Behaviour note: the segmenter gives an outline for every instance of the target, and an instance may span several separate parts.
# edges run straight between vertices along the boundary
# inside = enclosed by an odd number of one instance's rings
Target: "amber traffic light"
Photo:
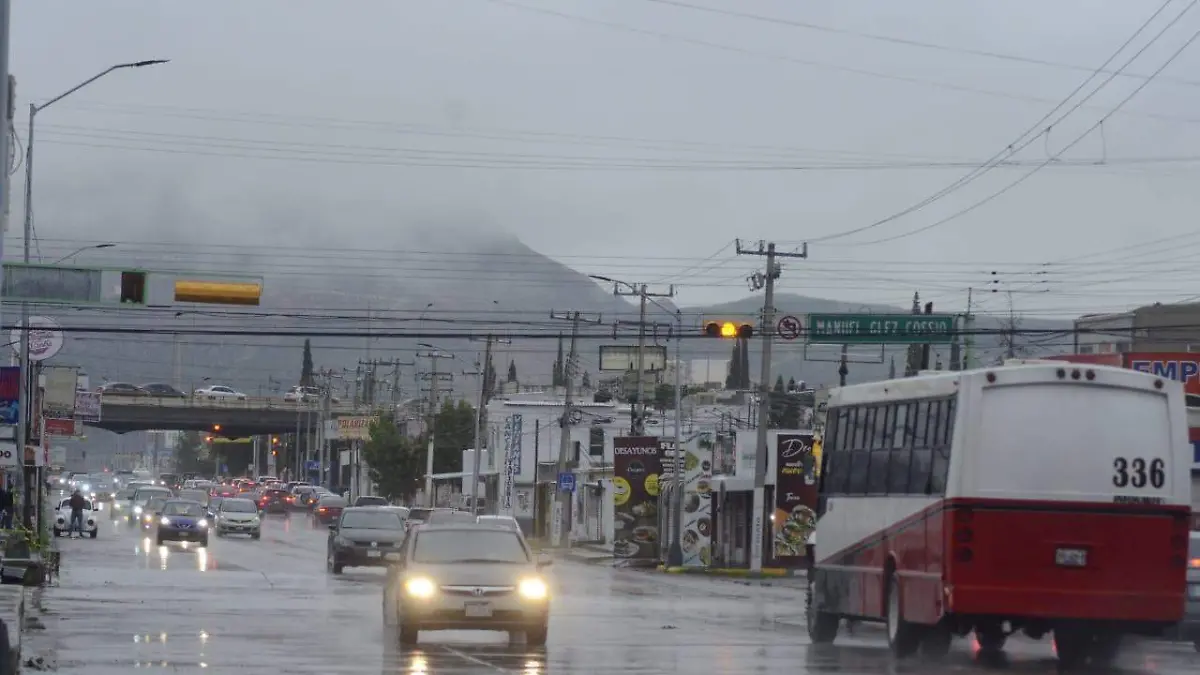
[[[707,337],[720,338],[750,338],[753,334],[753,325],[748,323],[738,323],[726,321],[727,322],[710,322],[704,325],[704,333]]]
[[[274,444],[278,444],[279,442],[279,438],[277,437],[272,437],[271,441],[273,445]]]
[[[214,424],[213,427],[213,431],[218,433],[221,429],[221,425],[219,424]]]

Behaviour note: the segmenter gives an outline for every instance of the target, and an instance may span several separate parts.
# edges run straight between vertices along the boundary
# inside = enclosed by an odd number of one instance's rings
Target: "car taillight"
[[[320,512],[326,512],[327,510],[326,508],[322,507],[318,508],[319,513]],[[1192,561],[1195,562],[1200,562],[1200,561]]]
[[[1194,558],[1189,561],[1189,567],[1194,568],[1200,568],[1200,558]]]

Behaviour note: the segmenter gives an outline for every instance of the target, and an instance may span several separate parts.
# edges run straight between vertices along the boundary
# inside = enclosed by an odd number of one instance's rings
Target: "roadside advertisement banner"
[[[338,430],[338,434],[337,438],[344,440],[369,440],[369,429],[370,425],[378,421],[378,416],[352,416],[350,417],[340,417],[336,419]]]
[[[0,423],[17,425],[19,417],[18,411],[20,392],[20,367],[0,367]]]
[[[1129,353],[1124,355],[1126,367],[1131,369],[1156,375],[1163,378],[1182,382],[1186,393],[1193,395],[1200,395],[1200,353],[1152,353]]]
[[[707,567],[711,564],[712,510],[712,485],[714,449],[713,434],[705,432],[691,443],[686,444],[683,459],[684,486],[681,547],[683,552],[683,567]]]
[[[44,417],[44,432],[46,436],[72,437],[76,435],[76,426],[74,418],[58,418]]]
[[[0,468],[10,468],[19,466],[20,464],[17,454],[16,445],[11,443],[0,443]]]
[[[55,418],[75,418],[75,406],[78,377],[78,368],[70,367],[44,367],[42,371],[44,380],[43,395],[43,408],[45,416]]]
[[[101,417],[101,394],[98,392],[78,390],[75,393],[75,416],[80,419],[86,421],[99,421]]]
[[[815,473],[814,432],[778,433],[776,440],[776,453],[775,509],[772,523],[775,559],[784,566],[800,563],[805,554],[805,543],[814,523],[817,492]]]
[[[615,540],[614,554],[617,558],[658,560],[659,556],[658,506],[659,478],[662,471],[662,450],[657,437],[620,437],[614,439],[613,495]]]
[[[519,473],[521,449],[522,423],[522,417],[518,413],[507,417],[504,433],[504,445],[505,449],[500,500],[502,512],[507,515],[513,515],[514,509],[513,501],[514,493],[514,485]]]

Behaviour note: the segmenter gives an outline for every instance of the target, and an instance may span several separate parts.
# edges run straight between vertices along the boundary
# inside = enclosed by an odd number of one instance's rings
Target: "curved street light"
[[[64,256],[50,264],[56,265],[66,261],[81,253],[91,250],[99,250],[117,247],[115,243],[103,243],[99,244],[86,246],[79,248]]]

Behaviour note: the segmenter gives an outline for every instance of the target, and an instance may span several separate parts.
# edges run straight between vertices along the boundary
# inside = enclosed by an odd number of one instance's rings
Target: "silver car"
[[[214,529],[217,536],[221,537],[231,534],[245,534],[256,540],[261,538],[261,519],[256,502],[249,499],[237,498],[227,498],[221,500],[214,514]]]
[[[541,646],[546,643],[549,624],[550,589],[541,572],[551,561],[533,553],[520,533],[506,527],[471,524],[424,525],[410,530],[402,545],[401,563],[389,569],[383,597],[383,616],[401,645],[415,645],[422,630],[491,630],[525,634],[528,646]]]

